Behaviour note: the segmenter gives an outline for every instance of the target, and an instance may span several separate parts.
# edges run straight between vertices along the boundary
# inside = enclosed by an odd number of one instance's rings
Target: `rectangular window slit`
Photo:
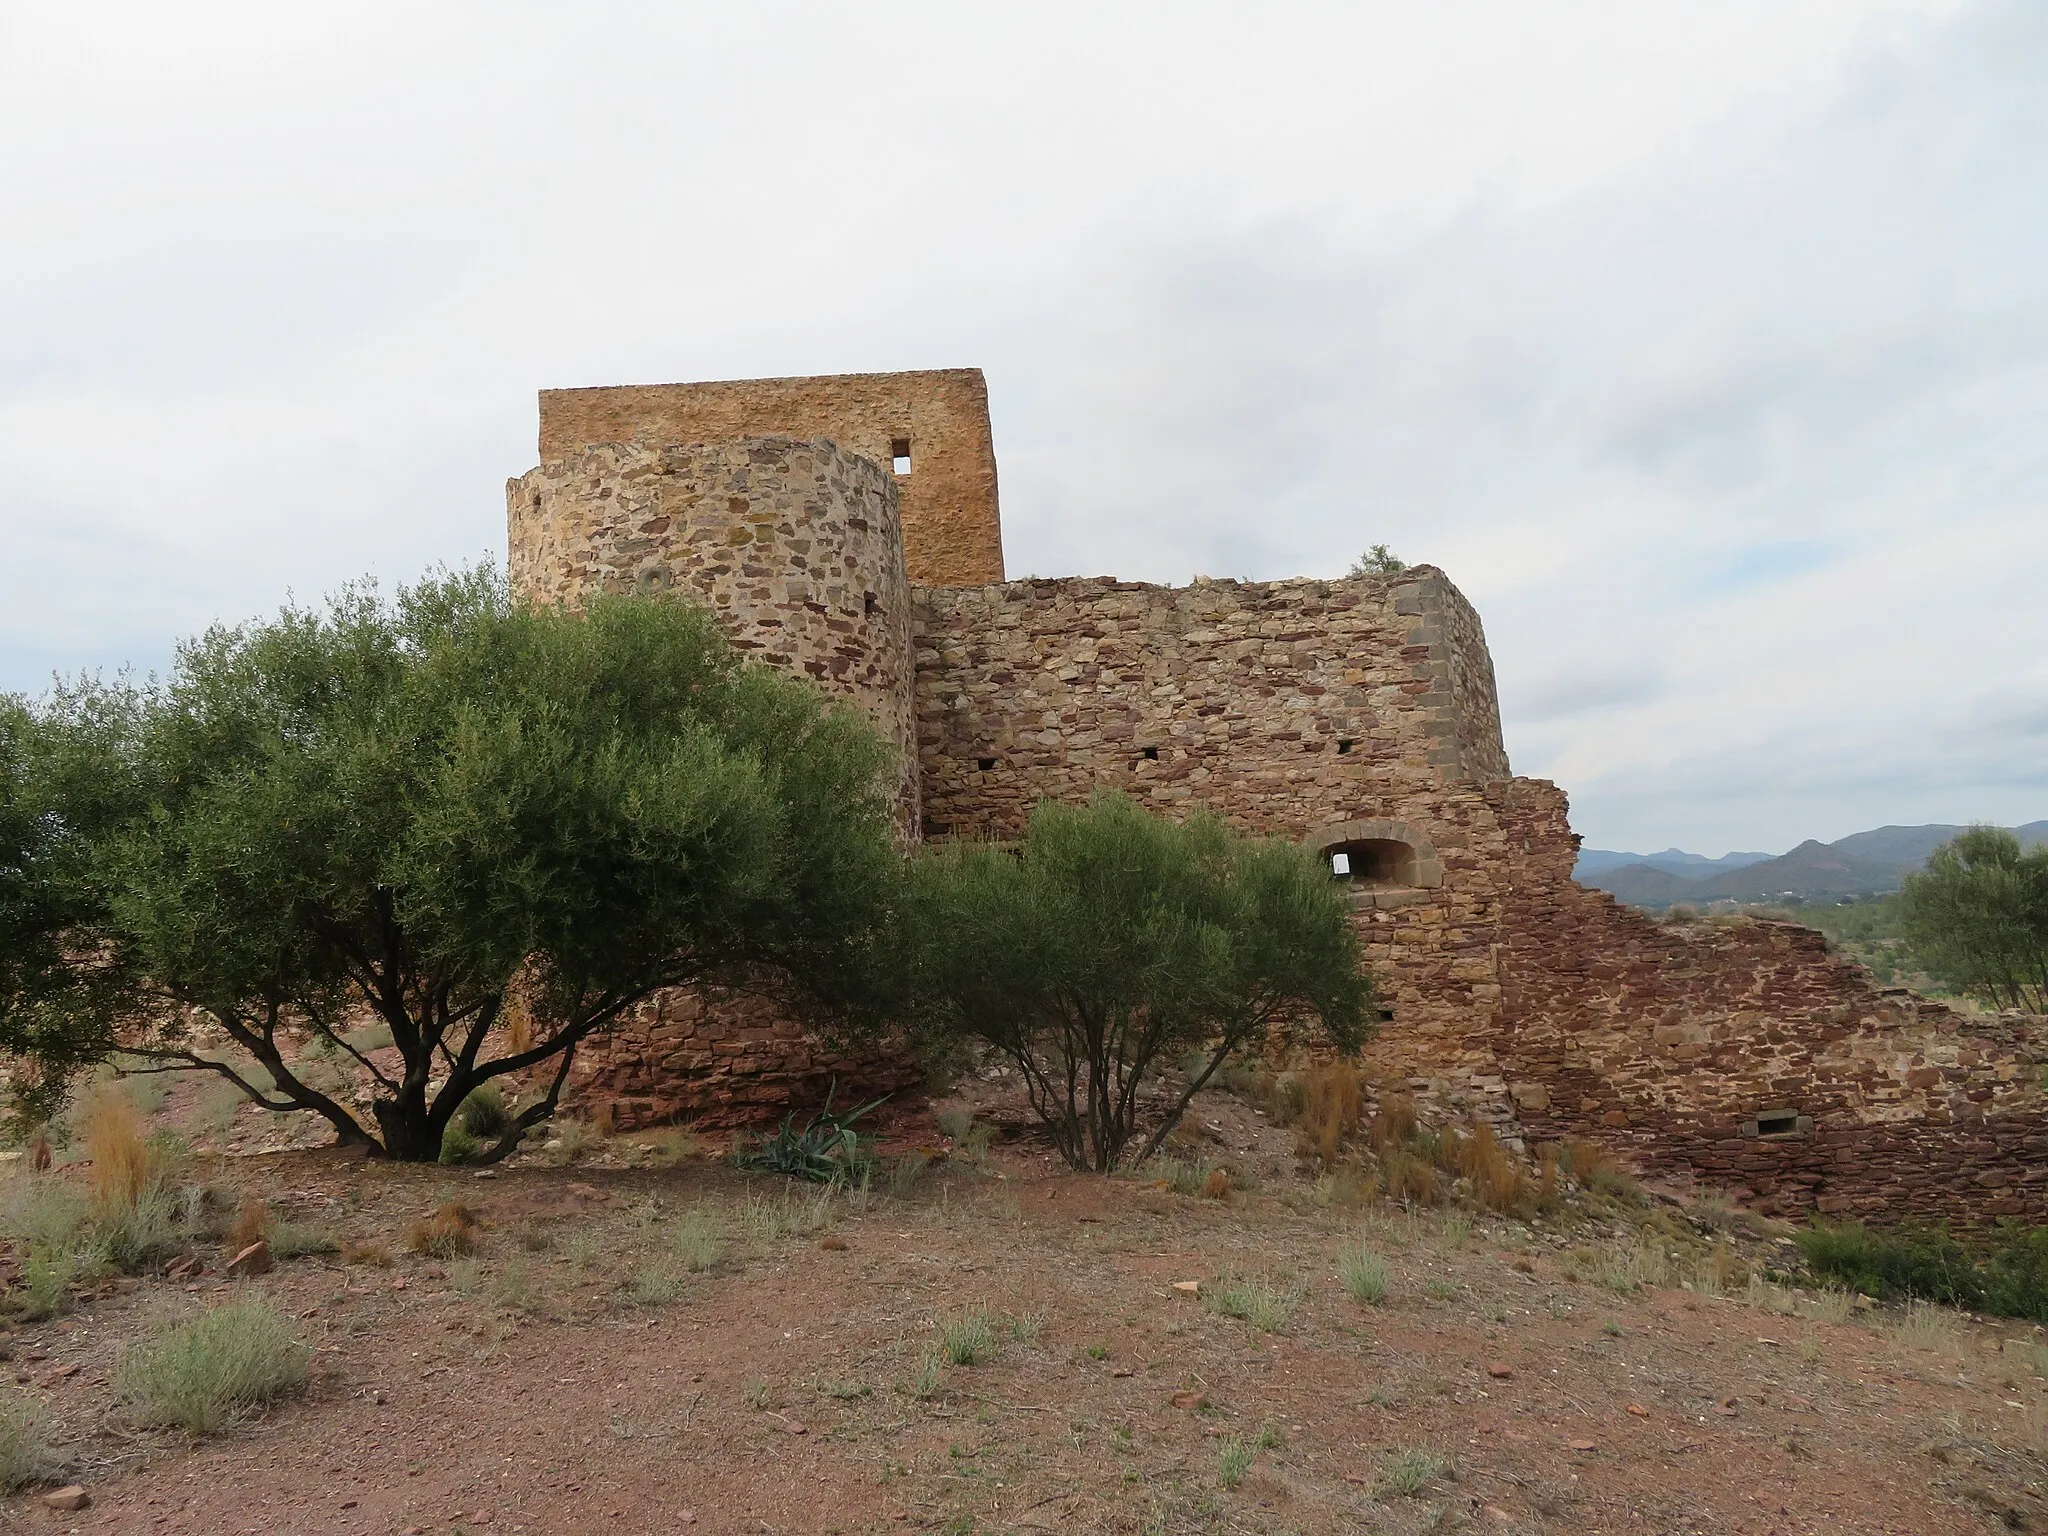
[[[892,438],[891,449],[894,473],[901,475],[910,475],[912,468],[911,445],[909,437]]]
[[[1142,749],[1142,756],[1146,761],[1159,761],[1159,748],[1155,746],[1149,746]]]
[[[1759,1115],[1756,1120],[1757,1134],[1763,1136],[1788,1134],[1798,1131],[1798,1116],[1795,1110]]]
[[[1345,755],[1350,753],[1355,743],[1352,739],[1339,739],[1336,745],[1336,749],[1339,755]]]
[[[978,769],[984,772],[991,771],[996,767],[997,759],[992,757],[977,758]]]
[[[1393,1022],[1395,1015],[1394,1010],[1390,1008],[1384,1008],[1377,1010],[1378,1021],[1385,1022]]]

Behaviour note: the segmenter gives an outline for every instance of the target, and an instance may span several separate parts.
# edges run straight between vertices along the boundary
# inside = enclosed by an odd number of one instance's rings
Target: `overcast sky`
[[[1774,850],[1883,823],[2048,817],[2048,7],[2035,0],[1717,0],[1707,3],[1033,4],[115,5],[0,4],[0,688],[39,690],[54,670],[166,663],[177,637],[372,573],[392,582],[503,550],[503,481],[534,462],[535,390],[547,386],[978,365],[991,385],[1009,573],[1159,580],[1337,574],[1370,542],[1445,568],[1485,618],[1515,770],[1562,782],[1590,846]]]

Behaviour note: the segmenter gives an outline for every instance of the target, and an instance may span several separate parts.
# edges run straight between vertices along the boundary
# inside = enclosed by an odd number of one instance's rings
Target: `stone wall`
[[[1096,789],[1118,789],[1163,812],[1206,805],[1246,830],[1291,835],[1362,814],[1405,815],[1400,806],[1421,796],[1428,823],[1443,784],[1490,778],[1505,770],[1491,668],[1476,616],[1439,571],[1419,566],[1400,575],[1253,584],[1209,580],[1182,589],[1100,579],[1031,580],[991,586],[918,591],[916,624],[919,751],[927,834],[1017,835],[1037,799],[1081,800]]]
[[[510,574],[516,587],[537,600],[579,602],[586,594],[683,588],[706,599],[732,643],[751,658],[805,677],[864,708],[886,732],[899,753],[899,808],[906,831],[918,825],[910,598],[902,563],[896,485],[887,471],[830,443],[759,437],[687,447],[602,443],[547,462],[507,486]]]
[[[978,369],[947,370],[542,391],[540,398],[540,459],[547,464],[601,443],[631,443],[657,447],[766,436],[827,439],[891,472],[897,446],[908,444],[911,472],[894,477],[900,491],[904,560],[911,581],[927,586],[998,582],[1004,577],[995,460],[985,381]]]
[[[1898,990],[1879,991],[1861,968],[1830,953],[1823,935],[1798,925],[1737,917],[1678,925],[1657,922],[1569,879],[1578,840],[1568,829],[1564,794],[1542,781],[1514,780],[1491,787],[1503,830],[1509,883],[1498,926],[1503,1008],[1495,1042],[1499,1069],[1523,1128],[1534,1138],[1587,1134],[1620,1147],[1648,1169],[1685,1173],[1756,1196],[1768,1208],[1892,1220],[2048,1218],[2048,1098],[2041,1067],[2048,1059],[2048,1020],[1964,1014]]]

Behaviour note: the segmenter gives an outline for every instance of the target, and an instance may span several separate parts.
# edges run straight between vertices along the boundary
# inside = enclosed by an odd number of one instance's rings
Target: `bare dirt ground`
[[[14,1329],[6,1368],[60,1423],[60,1448],[94,1502],[76,1514],[44,1510],[34,1489],[5,1506],[18,1529],[93,1532],[1061,1532],[1926,1533],[2048,1528],[2043,1452],[2048,1443],[2048,1355],[2032,1330],[1953,1316],[1856,1309],[1842,1298],[1740,1281],[1742,1271],[1792,1262],[1782,1236],[1711,1206],[1596,1213],[1532,1224],[1453,1212],[1346,1208],[1293,1172],[1285,1135],[1224,1094],[1200,1100],[1195,1124],[1244,1184],[1223,1201],[1060,1172],[1028,1137],[1009,1133],[984,1157],[939,1159],[925,1176],[835,1196],[733,1168],[687,1142],[597,1143],[577,1166],[516,1165],[492,1172],[387,1167],[311,1150],[202,1158],[192,1173],[357,1247],[292,1260],[256,1280],[222,1280],[217,1249],[198,1279],[103,1282],[58,1317]],[[316,1355],[310,1386],[224,1435],[200,1441],[131,1427],[111,1386],[121,1348],[153,1325],[252,1292],[284,1312]],[[408,1224],[455,1199],[484,1223],[473,1253],[439,1258],[404,1250]],[[1339,1251],[1362,1238],[1389,1268],[1384,1302],[1360,1303],[1338,1281]],[[929,1119],[898,1124],[900,1144],[943,1143]],[[263,1135],[246,1117],[209,1134],[254,1147]]]

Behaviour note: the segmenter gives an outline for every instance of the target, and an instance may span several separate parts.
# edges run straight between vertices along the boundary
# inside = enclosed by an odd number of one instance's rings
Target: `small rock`
[[[1489,1504],[1484,1507],[1484,1513],[1491,1519],[1502,1524],[1513,1524],[1514,1517],[1510,1512],[1496,1505]]]
[[[77,1375],[81,1368],[80,1362],[72,1362],[57,1367],[44,1375],[41,1385],[50,1386],[59,1381]]]
[[[1186,1280],[1172,1283],[1172,1289],[1179,1293],[1190,1296],[1200,1296],[1200,1282],[1196,1280]]]
[[[1715,1405],[1715,1413],[1725,1416],[1734,1416],[1737,1411],[1738,1397],[1731,1396],[1718,1401]]]
[[[1198,1410],[1207,1406],[1208,1400],[1205,1394],[1195,1391],[1183,1391],[1173,1394],[1171,1401],[1172,1407],[1189,1410]]]
[[[71,1484],[43,1495],[41,1502],[47,1508],[59,1511],[75,1512],[90,1507],[91,1497],[87,1489],[81,1485]]]
[[[1512,1378],[1513,1374],[1512,1368],[1503,1362],[1492,1361],[1485,1364],[1485,1371],[1488,1377],[1497,1380],[1507,1380]]]
[[[491,1180],[497,1177],[497,1171],[493,1169],[476,1170],[472,1175],[475,1180]]]
[[[423,1275],[430,1279],[442,1279],[446,1277],[446,1270],[439,1265],[431,1264],[424,1268]]]
[[[1626,1405],[1626,1410],[1630,1415],[1641,1418],[1646,1418],[1650,1416],[1649,1411],[1643,1404],[1631,1402]]]
[[[1584,1439],[1574,1439],[1566,1442],[1568,1449],[1578,1452],[1590,1452],[1598,1449],[1596,1441]]]
[[[846,1251],[849,1245],[843,1238],[836,1236],[826,1236],[819,1244],[820,1248],[827,1251]]]
[[[266,1274],[273,1268],[271,1252],[266,1241],[259,1239],[238,1252],[225,1267],[225,1273],[231,1277],[247,1277]]]
[[[1133,1369],[1128,1367],[1118,1367],[1112,1370],[1112,1376],[1116,1378],[1128,1378],[1134,1375]]]

